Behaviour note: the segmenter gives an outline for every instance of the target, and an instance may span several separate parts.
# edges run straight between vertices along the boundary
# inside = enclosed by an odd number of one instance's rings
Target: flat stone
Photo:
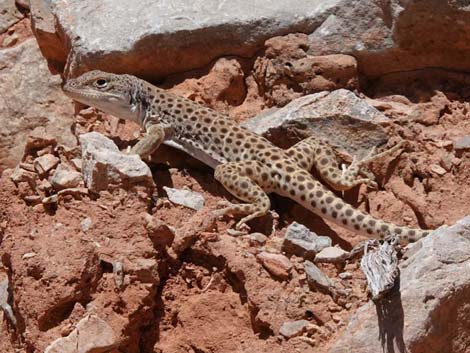
[[[306,320],[296,320],[298,321],[288,322],[284,322],[281,326],[279,330],[279,333],[283,336],[288,339],[295,337],[300,336],[305,332],[306,332],[310,324],[310,322]]]
[[[307,135],[313,135],[321,139],[327,140],[330,145],[359,157],[365,156],[373,147],[385,143],[388,139],[385,130],[379,124],[388,121],[387,117],[364,100],[359,98],[351,91],[344,89],[340,89],[330,92],[325,91],[305,96],[294,100],[281,109],[272,109],[262,113],[251,119],[245,121],[242,125],[251,130],[266,137],[280,146],[285,146],[289,135],[288,131],[294,129],[300,130]]]
[[[64,64],[70,49],[68,61],[78,72],[93,67],[112,72],[126,72],[150,79],[205,66],[214,59],[226,55],[252,56],[262,47],[265,40],[278,35],[298,32],[311,33],[340,0],[312,0],[307,2],[302,0],[280,1],[271,1],[268,7],[264,0],[199,1],[171,0],[147,1],[131,7],[127,0],[109,0],[97,2],[93,0],[71,0],[66,3],[60,0],[31,0],[32,22],[34,26],[39,25],[42,31],[37,37],[40,46],[47,48],[46,55],[53,65]],[[67,54],[59,57],[49,48],[60,45],[60,50],[55,51]],[[150,61],[147,53],[159,53]],[[36,16],[36,7],[41,11]],[[53,31],[55,23],[55,38]]]
[[[112,140],[96,132],[91,132],[81,135],[79,139],[82,149],[82,171],[85,183],[88,188],[95,192],[105,190],[111,185],[125,188],[137,184],[145,186],[153,189],[154,184],[151,172],[148,166],[142,161],[138,155],[122,153]]]
[[[40,175],[44,175],[46,174],[58,164],[60,160],[55,156],[52,154],[45,154],[45,155],[38,157],[34,160],[34,168],[37,172]]]
[[[370,301],[358,309],[351,319],[344,332],[333,344],[330,353],[347,353],[352,352],[371,353],[382,352],[384,346],[393,347],[402,347],[400,351],[433,353],[448,352],[466,352],[470,346],[470,327],[467,320],[462,318],[468,318],[470,302],[470,217],[465,217],[454,225],[437,229],[414,245],[408,258],[400,263],[400,286],[388,294],[385,302],[377,303]],[[400,332],[399,336],[387,334]],[[385,326],[378,325],[377,322],[383,322]],[[379,315],[386,312],[386,316]]]
[[[292,254],[306,258],[313,259],[317,253],[326,247],[331,246],[332,243],[331,238],[324,236],[319,236],[303,225],[296,222],[294,222],[287,228],[282,247],[283,251],[289,254]]]
[[[118,346],[119,342],[118,337],[113,330],[110,325],[96,315],[89,315],[78,322],[75,329],[66,337],[59,338],[53,342],[45,349],[44,353],[84,353],[107,352]]]
[[[265,252],[261,252],[256,256],[258,260],[263,266],[271,275],[280,279],[285,280],[289,278],[292,267],[292,264],[289,259],[285,256],[281,254],[276,254]]]
[[[309,261],[304,261],[304,268],[307,278],[308,283],[311,288],[321,290],[321,291],[332,292],[334,287],[329,277],[324,274],[315,264]]]
[[[205,200],[202,194],[188,190],[182,189],[176,189],[167,187],[163,187],[168,196],[169,200],[174,203],[180,205],[196,210],[203,208]]]
[[[470,136],[465,136],[461,138],[460,138],[454,142],[454,149],[458,151],[466,151],[470,150]]]
[[[83,180],[81,173],[74,170],[64,164],[59,164],[51,178],[50,182],[55,189],[58,190],[69,188],[74,188],[78,186]]]
[[[334,263],[343,262],[349,255],[349,253],[342,249],[338,247],[326,247],[316,254],[315,258],[315,262],[325,262]]]
[[[444,175],[448,172],[444,168],[436,164],[434,164],[430,166],[431,171],[440,176]]]

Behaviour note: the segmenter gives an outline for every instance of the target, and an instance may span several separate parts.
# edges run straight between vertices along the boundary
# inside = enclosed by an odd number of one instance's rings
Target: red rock
[[[257,255],[258,261],[262,264],[269,273],[275,277],[285,280],[289,278],[291,269],[292,269],[292,264],[289,259],[285,256],[281,254],[275,254],[266,252],[262,252]]]

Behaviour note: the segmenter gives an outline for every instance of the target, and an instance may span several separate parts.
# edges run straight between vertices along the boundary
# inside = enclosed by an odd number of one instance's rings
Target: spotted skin
[[[224,202],[222,209],[217,210],[217,215],[240,214],[244,217],[237,223],[236,228],[240,229],[248,220],[265,215],[270,209],[269,193],[273,192],[292,199],[311,211],[348,229],[373,237],[383,238],[396,233],[404,245],[427,235],[429,231],[398,226],[373,217],[349,205],[326,188],[309,173],[314,166],[328,185],[337,190],[346,190],[363,183],[375,187],[375,182],[369,177],[361,178],[358,174],[366,174],[361,168],[374,159],[397,150],[399,146],[378,155],[370,154],[360,161],[354,160],[347,169],[341,171],[334,156],[333,149],[325,142],[311,136],[286,150],[278,148],[262,137],[239,126],[223,115],[183,97],[177,96],[130,75],[119,75],[93,70],[75,79],[68,80],[63,88],[65,93],[74,99],[88,105],[94,106],[118,117],[139,122],[147,134],[130,151],[145,158],[163,143],[176,144],[195,157],[200,159],[215,169],[215,177],[228,191],[242,202],[237,204]]]

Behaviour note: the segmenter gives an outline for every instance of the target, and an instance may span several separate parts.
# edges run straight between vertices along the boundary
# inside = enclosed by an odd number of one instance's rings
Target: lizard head
[[[133,120],[139,122],[142,112],[139,96],[140,91],[137,78],[130,75],[109,73],[97,70],[86,72],[77,78],[69,79],[65,82],[62,88],[65,94],[71,98],[83,104],[97,108],[107,113],[123,119]]]

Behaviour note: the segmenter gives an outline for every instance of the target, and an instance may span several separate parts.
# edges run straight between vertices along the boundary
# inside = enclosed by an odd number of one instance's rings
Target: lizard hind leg
[[[270,199],[257,182],[256,177],[261,175],[261,167],[257,162],[251,161],[246,162],[233,162],[222,164],[216,167],[215,172],[215,179],[221,183],[231,194],[245,203],[235,204],[228,202],[223,202],[223,208],[214,212],[218,217],[226,214],[241,214],[246,215],[236,225],[236,229],[241,229],[249,220],[265,215],[270,210]]]
[[[359,162],[355,161],[347,168],[343,169],[339,167],[334,150],[328,143],[314,136],[310,136],[290,148],[285,153],[296,162],[301,167],[306,170],[310,170],[314,165],[323,180],[336,190],[341,191],[350,189],[358,185],[363,183],[373,188],[378,186],[369,174],[367,178],[359,178],[358,175],[361,171],[362,161]]]

